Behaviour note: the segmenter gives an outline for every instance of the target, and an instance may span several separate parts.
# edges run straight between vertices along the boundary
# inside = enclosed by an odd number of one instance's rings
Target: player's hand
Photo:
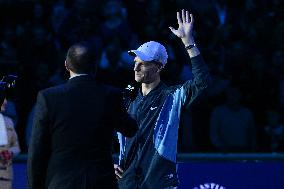
[[[121,179],[123,174],[123,170],[122,169],[119,165],[115,164],[114,163],[114,168],[116,177],[117,179]]]
[[[181,39],[185,45],[190,45],[194,43],[193,34],[193,27],[194,19],[192,14],[189,14],[189,12],[184,10],[182,10],[180,15],[180,12],[177,12],[177,15],[178,29],[174,29],[173,27],[169,27],[173,34],[180,38],[182,38]]]

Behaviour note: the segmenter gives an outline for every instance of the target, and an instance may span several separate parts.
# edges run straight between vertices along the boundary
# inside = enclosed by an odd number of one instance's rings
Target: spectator
[[[210,133],[211,141],[214,146],[218,151],[225,152],[242,152],[247,151],[251,152],[254,150],[255,140],[255,134],[254,121],[253,116],[251,111],[245,107],[241,105],[241,92],[235,87],[228,87],[226,91],[226,103],[218,106],[214,109],[211,116],[210,125]]]
[[[279,151],[284,148],[284,142],[283,144],[284,138],[284,125],[280,123],[280,115],[278,111],[274,110],[269,110],[266,112],[266,116],[267,124],[265,128],[265,133],[269,136],[270,142],[270,150],[273,152]]]
[[[0,114],[0,188],[3,189],[12,189],[13,173],[12,162],[12,158],[18,154],[19,154],[20,150],[18,142],[17,135],[14,129],[14,125],[12,120],[9,117],[5,116],[1,113]],[[5,110],[6,106],[6,100],[5,100],[1,107],[1,112]]]

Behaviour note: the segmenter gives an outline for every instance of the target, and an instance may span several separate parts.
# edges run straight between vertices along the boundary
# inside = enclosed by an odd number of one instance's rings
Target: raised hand
[[[178,29],[174,29],[173,27],[169,27],[172,32],[178,37],[181,38],[181,39],[185,45],[190,45],[194,43],[193,34],[193,24],[194,22],[193,15],[183,9],[180,16],[180,12],[177,12]]]

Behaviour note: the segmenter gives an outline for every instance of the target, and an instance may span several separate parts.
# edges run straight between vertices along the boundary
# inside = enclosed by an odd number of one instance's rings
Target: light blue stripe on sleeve
[[[119,160],[119,164],[121,164],[121,160],[122,160],[124,156],[125,148],[126,138],[119,132],[117,132],[118,139],[119,141],[120,149]]]
[[[178,135],[178,131],[180,120],[180,116],[182,105],[186,101],[185,97],[186,95],[185,91],[183,87],[179,88],[177,88],[174,92],[174,93],[169,94],[162,108],[157,120],[154,131],[154,145],[159,154],[165,158],[173,162],[176,162],[177,147]]]

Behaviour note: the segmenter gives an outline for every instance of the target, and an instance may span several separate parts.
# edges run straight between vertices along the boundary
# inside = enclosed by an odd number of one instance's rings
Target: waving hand
[[[173,33],[174,34],[182,40],[185,45],[189,45],[194,43],[193,34],[193,24],[194,22],[193,15],[188,12],[189,11],[182,10],[180,15],[180,12],[177,12],[178,29],[174,29],[173,27],[169,27],[170,29]]]

